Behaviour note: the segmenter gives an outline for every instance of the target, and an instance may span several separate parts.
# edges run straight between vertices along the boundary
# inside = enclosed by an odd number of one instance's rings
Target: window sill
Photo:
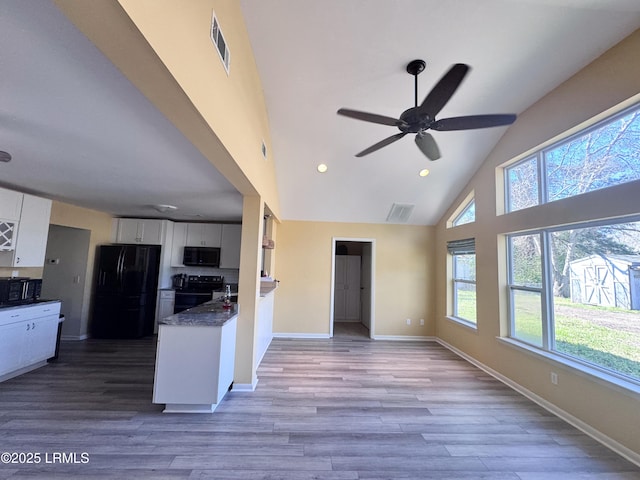
[[[477,324],[461,318],[453,316],[446,316],[445,318],[450,321],[458,325],[468,329],[474,332],[475,333],[477,333]]]
[[[640,383],[617,375],[608,373],[604,371],[571,359],[562,355],[537,348],[511,338],[499,337],[495,337],[499,342],[510,347],[524,352],[530,355],[543,358],[548,361],[553,362],[574,370],[577,375],[593,380],[607,387],[612,388],[626,394],[630,394],[636,396],[640,399]]]

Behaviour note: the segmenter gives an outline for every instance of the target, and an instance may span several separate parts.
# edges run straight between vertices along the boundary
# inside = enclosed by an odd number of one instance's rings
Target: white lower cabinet
[[[173,314],[174,313],[175,297],[175,291],[171,289],[160,289],[158,292],[158,296],[156,314],[156,322],[154,330],[154,333],[158,333],[158,329],[159,321]]]
[[[60,308],[60,302],[52,302],[30,306],[0,309],[0,381],[5,380],[39,366],[55,354],[56,342]]]

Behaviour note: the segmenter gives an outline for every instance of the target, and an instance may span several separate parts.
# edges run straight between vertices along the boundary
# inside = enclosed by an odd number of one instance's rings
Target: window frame
[[[633,112],[640,112],[640,102],[636,102],[631,105],[626,107],[579,130],[569,135],[553,140],[541,147],[529,152],[521,158],[513,162],[502,166],[503,174],[503,184],[504,193],[503,206],[505,214],[513,213],[528,208],[538,207],[546,204],[592,192],[625,184],[634,181],[639,181],[640,178],[610,185],[607,187],[598,188],[584,192],[549,201],[546,154],[551,151],[557,148],[572,142],[577,139],[588,136],[589,134],[598,129],[616,122],[621,118]],[[538,189],[538,203],[529,207],[525,207],[517,210],[512,210],[511,193],[512,189],[509,179],[509,171],[514,168],[530,160],[535,160]]]
[[[640,222],[640,214],[631,216],[616,217],[536,229],[505,234],[507,277],[507,285],[508,325],[506,337],[499,337],[504,341],[562,362],[607,380],[617,384],[621,381],[633,385],[635,390],[640,391],[640,379],[572,355],[556,350],[555,314],[554,309],[552,271],[551,273],[551,235],[556,232],[577,229],[591,228],[636,222]],[[513,271],[512,238],[535,234],[540,235],[541,249],[541,276],[542,280],[540,288],[515,284],[513,280]],[[541,296],[541,309],[542,347],[515,336],[515,324],[513,291],[522,291],[539,292]]]
[[[477,279],[472,280],[465,278],[457,277],[457,263],[456,258],[465,255],[473,255],[476,272],[473,277],[476,278],[477,272],[477,260],[475,248],[475,239],[466,239],[447,242],[447,248],[451,261],[451,289],[452,309],[449,318],[477,330]],[[469,285],[474,285],[474,290],[476,294],[475,307],[476,318],[472,320],[458,315],[458,284]]]

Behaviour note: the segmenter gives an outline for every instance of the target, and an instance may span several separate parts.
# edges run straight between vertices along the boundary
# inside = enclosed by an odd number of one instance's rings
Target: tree
[[[596,128],[587,131],[547,150],[543,150],[508,169],[507,178],[510,212],[537,205],[542,201],[550,202],[619,184],[640,179],[640,108],[620,116]],[[571,261],[592,254],[633,254],[640,251],[640,223],[628,224],[614,226],[567,230],[555,233],[552,238],[552,259],[554,295],[570,296],[569,274]],[[540,182],[539,173],[543,171],[544,182]],[[634,234],[623,240],[624,232]]]

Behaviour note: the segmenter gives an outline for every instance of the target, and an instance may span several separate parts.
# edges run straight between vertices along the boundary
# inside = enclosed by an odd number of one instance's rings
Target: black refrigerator
[[[104,245],[99,247],[97,254],[97,272],[93,303],[91,334],[92,338],[102,338],[119,339],[138,338],[153,334],[154,330],[156,300],[161,247],[152,245]]]

